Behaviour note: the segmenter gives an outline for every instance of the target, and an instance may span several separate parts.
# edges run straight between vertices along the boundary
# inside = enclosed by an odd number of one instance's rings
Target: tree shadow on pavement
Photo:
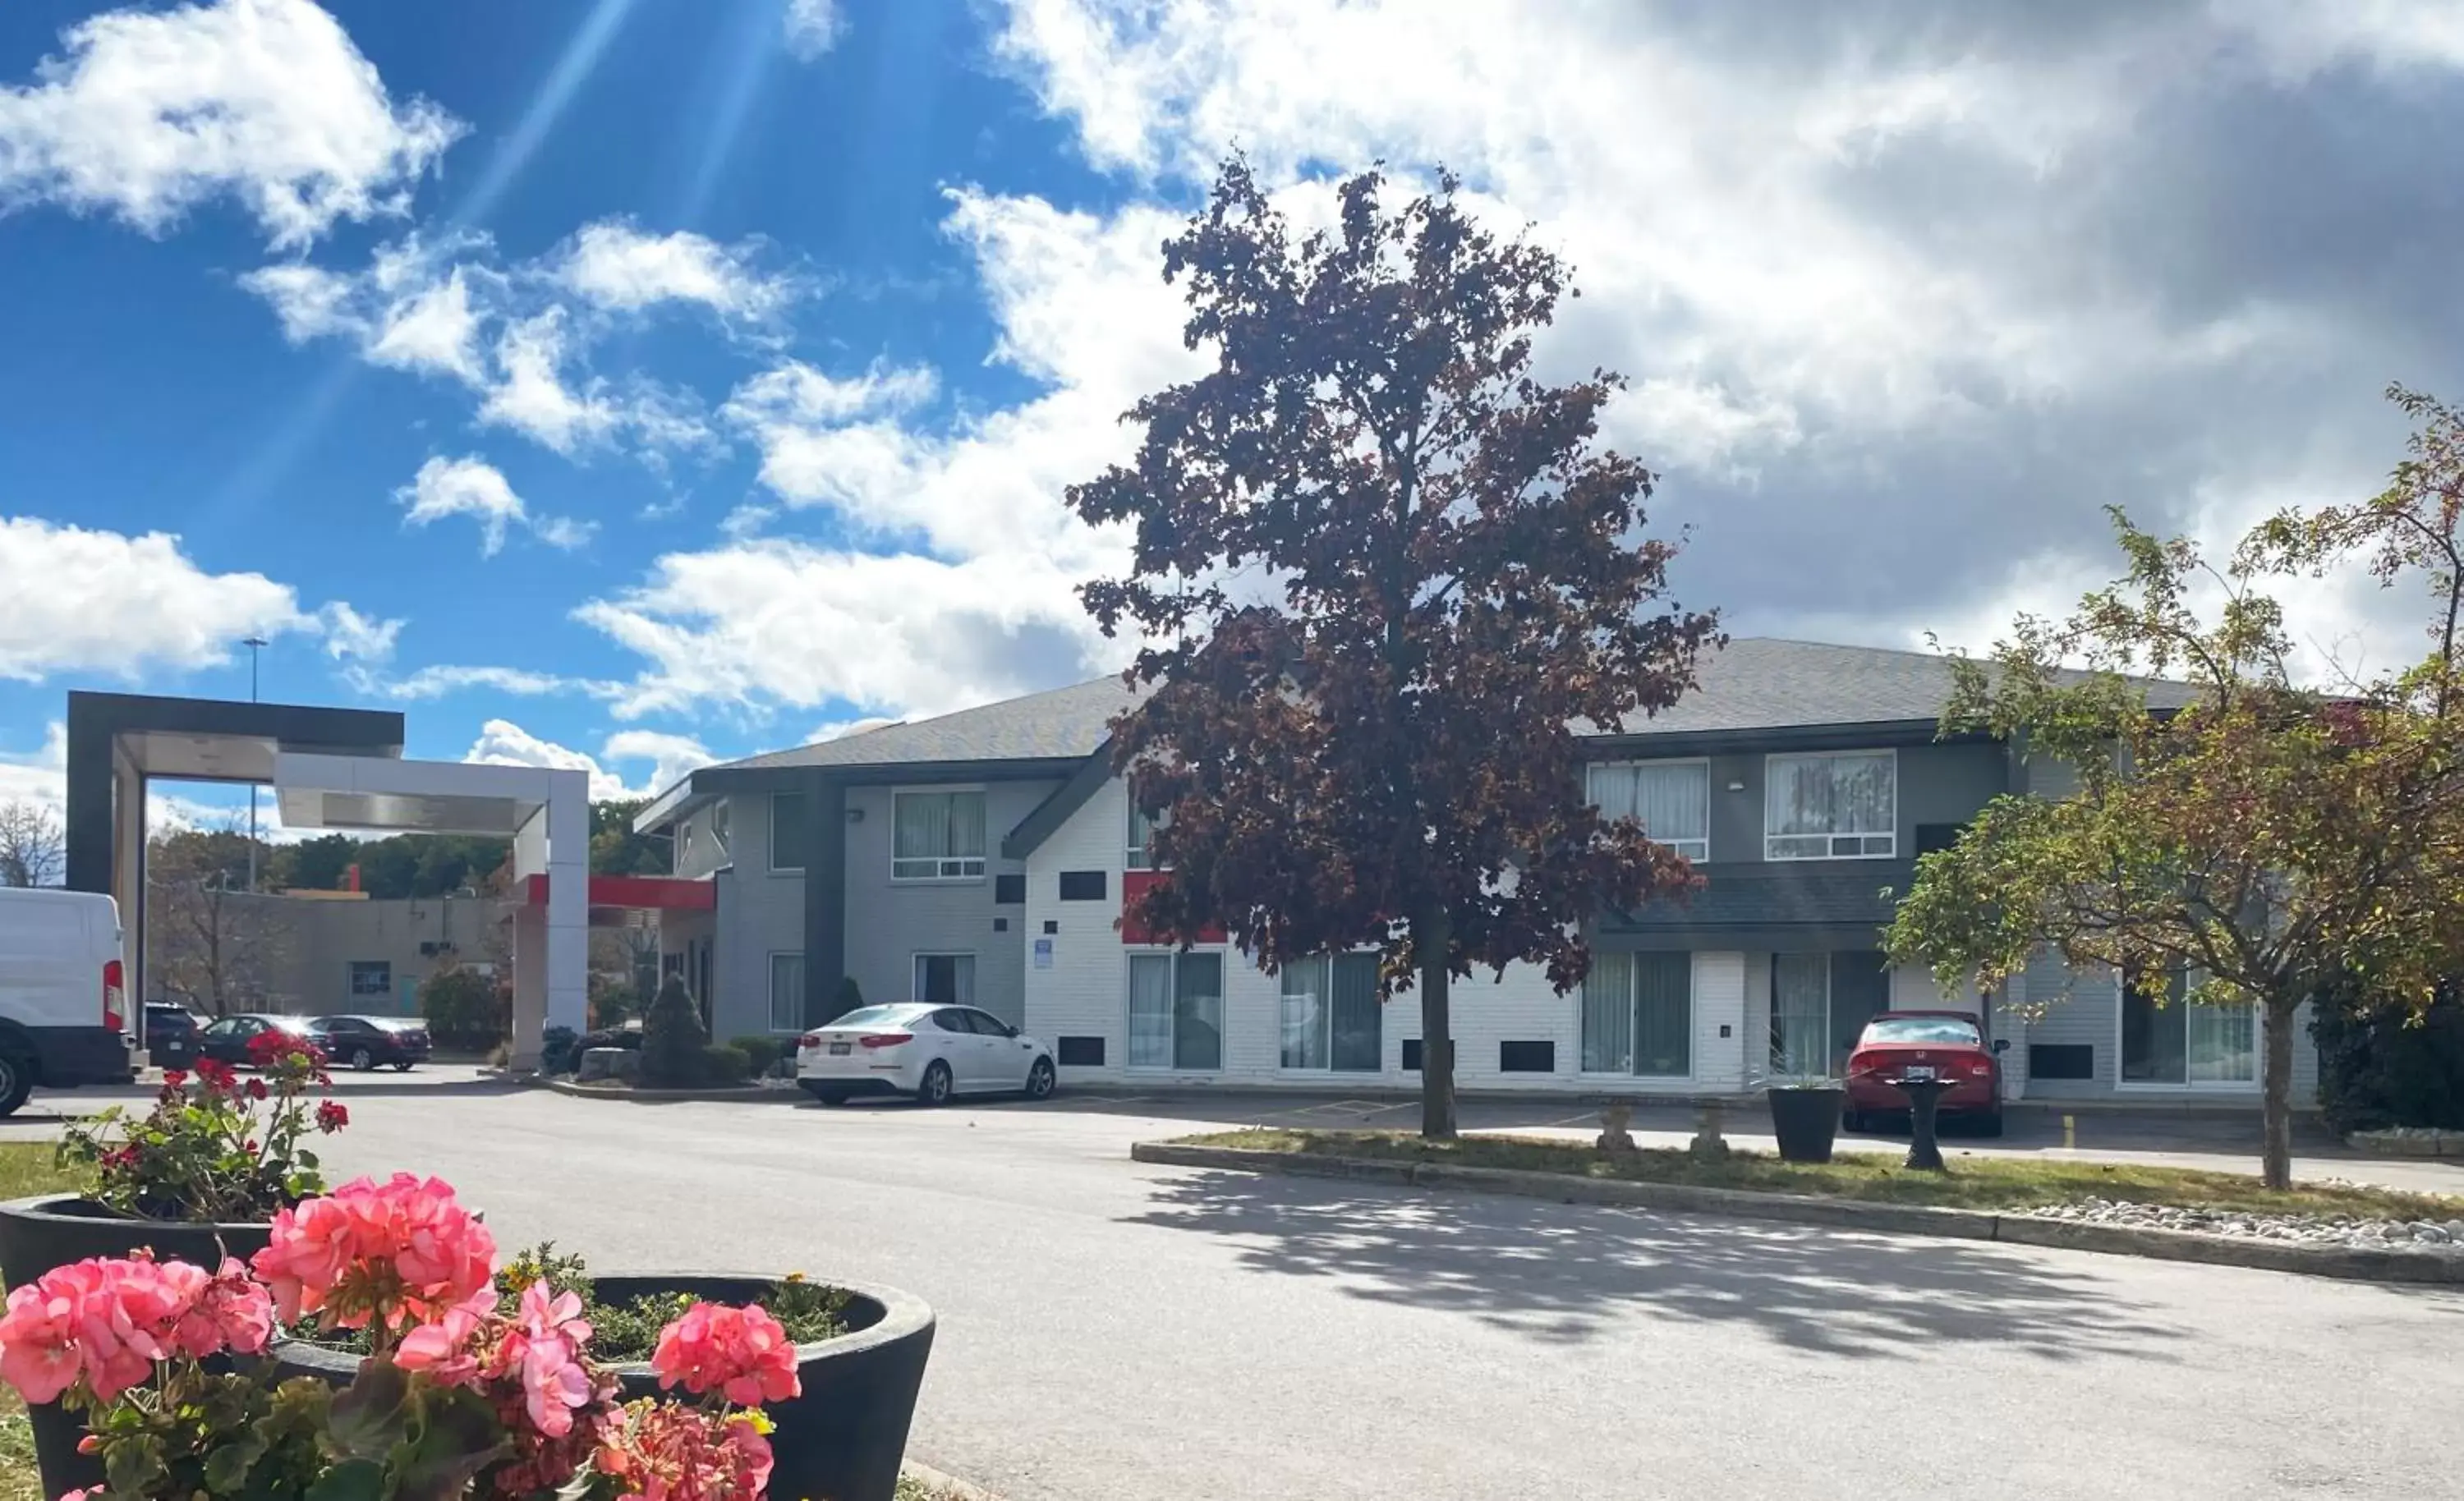
[[[1154,1183],[1154,1206],[1129,1222],[1223,1236],[1238,1243],[1242,1265],[1264,1273],[1343,1278],[1350,1295],[1461,1314],[1536,1339],[1579,1343],[1621,1324],[1661,1318],[1742,1324],[1807,1352],[1872,1359],[1913,1359],[1945,1342],[2003,1344],[2054,1360],[2087,1353],[2162,1359],[2148,1345],[2184,1337],[2101,1275],[2054,1270],[2026,1254],[1982,1245],[1467,1194],[1418,1194],[1306,1179],[1204,1172]]]

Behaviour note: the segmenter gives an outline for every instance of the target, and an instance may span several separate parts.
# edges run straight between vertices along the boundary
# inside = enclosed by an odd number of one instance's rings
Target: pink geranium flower
[[[54,1270],[11,1294],[0,1324],[0,1376],[32,1403],[52,1402],[82,1377],[97,1399],[107,1402],[151,1377],[155,1362],[174,1355],[204,1358],[231,1348],[248,1352],[263,1349],[271,1334],[271,1304],[264,1292],[249,1283],[236,1261],[227,1260],[219,1275],[180,1261],[158,1263],[142,1251],[131,1258],[88,1260]]]
[[[664,1389],[680,1384],[695,1395],[720,1390],[729,1402],[746,1406],[790,1399],[802,1391],[794,1346],[781,1326],[758,1305],[737,1308],[702,1301],[663,1330],[650,1360]]]
[[[444,1385],[473,1385],[480,1376],[480,1362],[473,1344],[494,1313],[496,1300],[493,1289],[476,1294],[460,1305],[449,1309],[436,1320],[418,1326],[404,1336],[394,1354],[395,1363],[407,1370],[427,1370]]]
[[[431,1322],[492,1285],[495,1240],[482,1222],[456,1202],[450,1185],[401,1172],[381,1186],[365,1177],[276,1214],[268,1245],[252,1259],[287,1322],[310,1313],[322,1313],[339,1327],[363,1328],[380,1309],[412,1323]]]

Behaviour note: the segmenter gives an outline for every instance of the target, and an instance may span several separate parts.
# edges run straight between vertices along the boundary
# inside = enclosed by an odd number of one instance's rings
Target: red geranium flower
[[[328,1099],[319,1104],[316,1115],[316,1123],[319,1130],[329,1134],[349,1125],[349,1113],[343,1105]]]

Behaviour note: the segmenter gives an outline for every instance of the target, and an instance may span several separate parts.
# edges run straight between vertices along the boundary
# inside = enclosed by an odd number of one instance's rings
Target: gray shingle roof
[[[1743,637],[1704,661],[1700,687],[1659,715],[1628,723],[1628,734],[1729,731],[1935,719],[1951,685],[1947,661],[1933,653]],[[1110,721],[1137,700],[1117,677],[1111,677],[726,764],[730,769],[891,766],[941,762],[1085,757],[1102,747]],[[2159,685],[2158,702],[2165,702],[2172,685]]]

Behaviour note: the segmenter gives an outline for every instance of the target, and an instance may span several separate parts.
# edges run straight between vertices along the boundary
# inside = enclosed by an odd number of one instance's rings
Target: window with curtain
[[[1771,756],[1766,766],[1767,859],[1774,860],[1890,857],[1896,853],[1896,755],[1887,751]]]
[[[927,881],[980,878],[985,874],[986,828],[984,793],[977,790],[957,792],[897,792],[892,798],[893,844],[892,879],[898,881]]]
[[[1606,819],[1634,816],[1652,839],[1694,860],[1707,860],[1708,765],[1700,761],[1595,764],[1587,770],[1587,796]]]
[[[1580,1064],[1582,1072],[1657,1077],[1690,1077],[1691,1001],[1691,954],[1683,952],[1595,953],[1581,990]]]
[[[2126,1084],[2220,1085],[2240,1086],[2256,1082],[2260,1033],[2257,1008],[2248,1004],[2197,1004],[2189,1000],[2189,975],[2176,970],[2167,976],[2162,997],[2150,997],[2136,983],[2123,985],[2121,1000],[2120,1081]]]
[[[802,952],[781,952],[770,955],[769,1029],[775,1033],[800,1032],[803,1029],[804,960]]]
[[[1154,831],[1170,820],[1168,811],[1161,812],[1151,817],[1139,808],[1133,796],[1130,801],[1125,869],[1139,871],[1156,869],[1151,851]]]
[[[939,953],[914,955],[913,1000],[931,1004],[971,1006],[975,1004],[976,956],[971,953]]]
[[[1371,952],[1314,957],[1285,966],[1281,973],[1281,1065],[1284,1069],[1377,1073],[1383,1069],[1381,1008],[1377,984],[1377,957]]]
[[[806,864],[807,797],[801,794],[777,794],[770,798],[770,868],[775,871],[801,871]]]
[[[1773,1074],[1788,1076],[1822,1075],[1829,1072],[1831,1052],[1828,1037],[1831,965],[1828,953],[1774,954],[1772,964],[1770,1066]]]
[[[1224,960],[1220,953],[1134,953],[1129,960],[1129,1067],[1211,1072],[1221,1067],[1221,1013]]]

